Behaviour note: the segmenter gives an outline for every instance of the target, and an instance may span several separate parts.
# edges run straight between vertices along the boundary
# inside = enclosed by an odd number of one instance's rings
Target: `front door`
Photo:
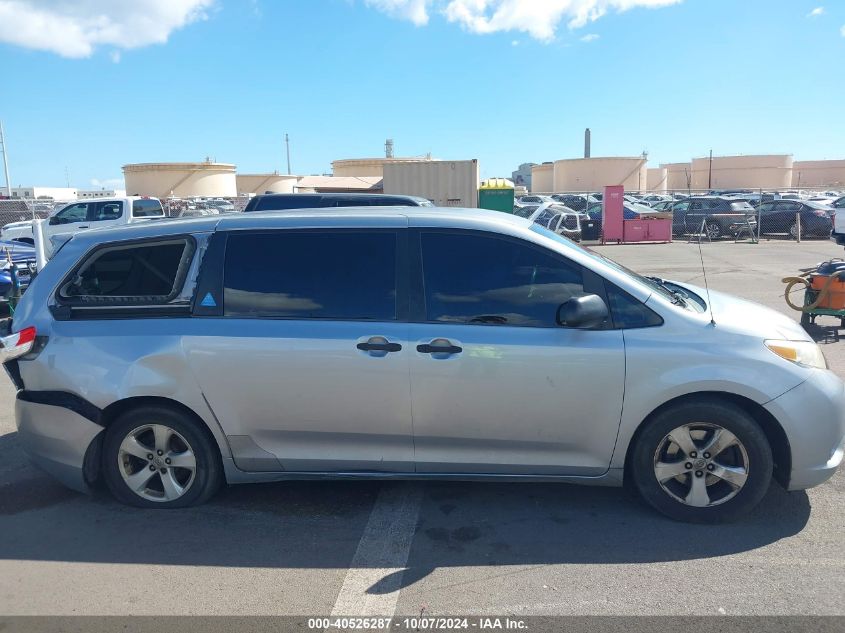
[[[408,366],[408,326],[404,319],[397,264],[403,232],[376,229],[364,231],[318,231],[278,230],[263,232],[231,232],[227,238],[222,296],[202,296],[205,306],[223,301],[222,317],[197,318],[196,335],[185,339],[186,352],[208,402],[230,440],[236,463],[244,470],[326,471],[413,471],[413,461]]]
[[[412,306],[411,343],[411,385],[417,472],[599,475],[607,470],[620,423],[625,373],[623,332],[604,327],[592,330],[569,329],[556,324],[557,308],[569,298],[604,291],[600,278],[558,254],[528,242],[487,233],[422,230],[412,252],[419,253],[421,290]]]

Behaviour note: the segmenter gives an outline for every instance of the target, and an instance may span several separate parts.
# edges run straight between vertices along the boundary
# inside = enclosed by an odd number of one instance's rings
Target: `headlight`
[[[807,341],[767,340],[765,343],[766,347],[774,353],[784,359],[803,366],[824,369],[829,368],[820,347],[816,343]]]

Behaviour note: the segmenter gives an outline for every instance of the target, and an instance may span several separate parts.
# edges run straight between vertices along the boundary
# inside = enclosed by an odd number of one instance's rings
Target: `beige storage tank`
[[[656,168],[647,168],[647,190],[650,192],[662,193],[667,191],[667,169],[662,167]]]
[[[667,174],[666,185],[667,191],[681,191],[689,189],[691,185],[691,162],[681,162],[679,163],[673,163],[661,164],[660,168],[665,169]]]
[[[531,169],[531,193],[550,193],[555,191],[554,186],[554,165],[551,161],[538,165],[534,165]]]
[[[793,160],[791,155],[740,155],[736,156],[714,156],[712,160],[712,177],[709,157],[692,159],[692,189],[714,189],[757,188],[774,189],[789,188],[792,183]]]
[[[416,162],[401,161],[384,164],[383,189],[384,194],[393,194],[417,196],[431,200],[436,206],[477,208],[478,202],[479,176],[479,165],[477,159],[452,161],[439,160]]]
[[[198,163],[154,163],[128,164],[123,167],[126,190],[128,195],[144,195],[162,198],[171,196],[180,197],[237,197],[235,165],[211,162]]]
[[[336,160],[332,162],[332,172],[335,177],[375,177],[382,178],[385,164],[401,162],[423,162],[432,160],[428,157],[412,157],[408,158],[374,158],[346,159]]]
[[[598,157],[557,160],[554,164],[554,192],[567,192],[602,191],[605,186],[614,185],[623,185],[626,191],[645,191],[647,184],[647,159],[643,157]]]
[[[293,193],[296,185],[300,178],[299,176],[291,175],[282,175],[277,173],[263,174],[242,174],[238,173],[236,177],[237,191],[238,195],[274,193]]]
[[[791,187],[828,187],[839,189],[845,187],[845,160],[819,160],[817,161],[794,161],[793,166]]]

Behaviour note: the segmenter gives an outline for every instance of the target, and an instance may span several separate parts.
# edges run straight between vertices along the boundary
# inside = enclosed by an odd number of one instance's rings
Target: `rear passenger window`
[[[132,212],[134,217],[160,217],[164,216],[164,212],[160,202],[158,200],[148,199],[134,200],[133,203]]]
[[[421,237],[424,283],[427,321],[520,326],[555,327],[558,307],[571,298],[584,295],[582,270],[580,266],[529,245],[493,236],[456,233],[423,233]]]
[[[180,238],[161,242],[113,246],[99,249],[86,260],[60,288],[59,296],[63,303],[71,305],[127,306],[142,305],[159,305],[168,303],[179,295],[190,265],[195,248],[193,240]]]
[[[396,235],[393,231],[375,232],[343,231],[334,232],[278,231],[263,233],[230,234],[227,241],[224,280],[224,308],[226,316],[239,317],[320,318],[346,320],[396,320]]]

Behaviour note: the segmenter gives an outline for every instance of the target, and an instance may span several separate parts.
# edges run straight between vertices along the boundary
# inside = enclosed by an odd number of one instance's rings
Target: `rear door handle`
[[[443,354],[450,355],[462,353],[463,348],[452,343],[446,339],[436,339],[428,344],[421,344],[416,346],[417,352],[428,354]]]
[[[82,226],[79,226],[76,228],[81,229],[85,229],[90,228],[86,225]]]

